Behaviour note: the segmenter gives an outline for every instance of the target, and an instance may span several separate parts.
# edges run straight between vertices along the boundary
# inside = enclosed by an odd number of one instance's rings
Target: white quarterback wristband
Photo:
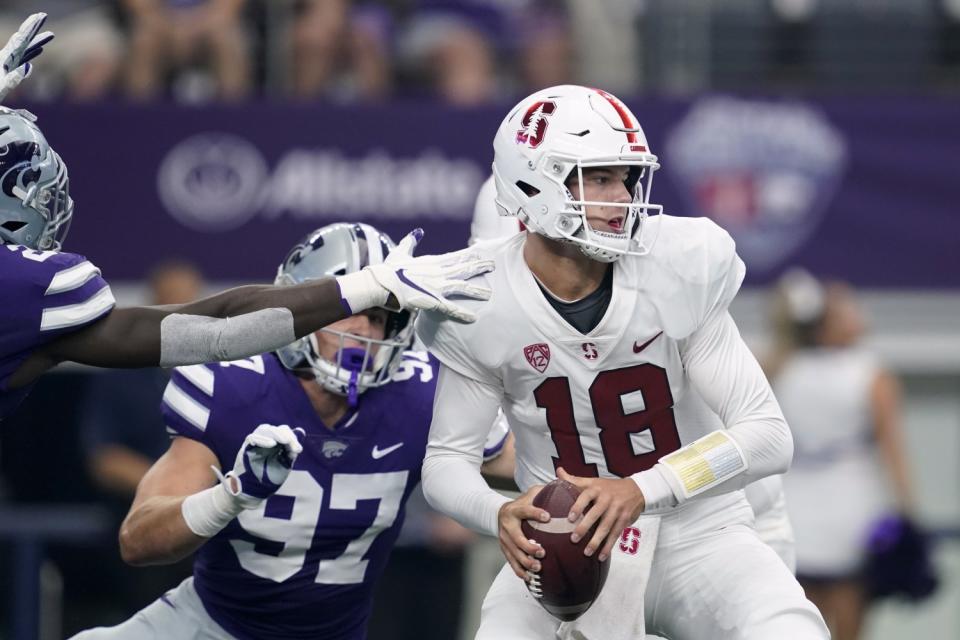
[[[747,470],[748,466],[747,461],[739,444],[723,430],[718,430],[700,438],[660,459],[659,463],[680,502],[690,499]]]
[[[215,535],[245,509],[238,497],[230,494],[224,484],[218,483],[217,485],[186,497],[182,503],[181,511],[185,522],[189,529],[198,536],[209,538]]]
[[[370,308],[384,306],[387,302],[390,292],[380,284],[368,269],[363,269],[359,271],[335,278],[340,291],[341,301],[347,308],[351,315]]]

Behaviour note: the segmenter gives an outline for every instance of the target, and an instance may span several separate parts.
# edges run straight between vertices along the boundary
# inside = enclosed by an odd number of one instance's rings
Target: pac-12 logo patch
[[[517,144],[526,144],[533,148],[535,148],[541,144],[544,138],[548,123],[547,117],[554,113],[556,109],[556,104],[552,101],[538,101],[529,107],[521,121],[521,128],[517,133],[516,138]]]
[[[529,364],[540,373],[544,373],[549,364],[550,358],[550,351],[549,346],[545,343],[537,343],[524,347],[523,353]]]
[[[698,101],[669,135],[667,142],[668,169],[676,179],[682,195],[692,209],[690,215],[708,216],[729,232],[736,242],[737,250],[751,269],[771,270],[787,260],[815,231],[843,175],[847,156],[847,144],[842,134],[818,108],[802,103],[715,97]]]

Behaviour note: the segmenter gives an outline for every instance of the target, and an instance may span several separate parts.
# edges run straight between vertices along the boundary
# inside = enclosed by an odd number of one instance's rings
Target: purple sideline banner
[[[195,261],[210,279],[269,281],[288,248],[312,228],[340,220],[372,222],[398,239],[416,225],[427,229],[423,252],[460,249],[467,239],[475,194],[490,170],[493,135],[508,106],[469,110],[409,103],[375,107],[258,103],[238,106],[180,107],[173,105],[49,105],[35,108],[45,134],[67,163],[77,209],[67,249],[90,257],[110,280],[139,279],[159,261],[175,256]],[[846,279],[862,287],[960,288],[960,101],[941,98],[872,97],[789,100],[708,95],[692,100],[628,100],[663,166],[654,179],[652,198],[673,215],[708,215],[731,232],[748,267],[748,284],[767,284],[789,266],[802,265],[820,275]]]

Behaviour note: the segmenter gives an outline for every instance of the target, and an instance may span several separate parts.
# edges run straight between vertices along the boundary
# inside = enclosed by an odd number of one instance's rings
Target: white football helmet
[[[611,262],[624,255],[644,255],[651,250],[653,238],[643,238],[644,222],[651,210],[659,213],[663,207],[649,202],[653,171],[659,168],[657,157],[651,153],[644,134],[632,112],[616,97],[602,90],[573,85],[563,85],[538,91],[521,101],[503,120],[495,137],[493,171],[497,189],[497,205],[504,215],[516,215],[530,230],[553,239],[576,243],[584,254],[595,260]],[[624,218],[623,234],[592,230],[586,219],[586,205],[596,205],[624,208],[623,203],[582,200],[584,168],[622,166],[628,168],[627,188],[634,196]],[[579,180],[581,199],[575,200],[566,183],[572,177]]]
[[[348,397],[351,406],[355,406],[359,395],[368,389],[388,383],[401,362],[402,354],[412,343],[416,312],[404,310],[389,313],[384,339],[380,340],[326,328],[319,330],[337,337],[340,343],[334,361],[321,356],[314,332],[276,351],[284,367],[294,371],[311,370],[315,378],[326,390]],[[382,263],[395,244],[386,234],[367,224],[335,223],[315,230],[293,247],[278,269],[275,284],[291,285],[322,278],[356,272],[369,265]],[[348,346],[348,341],[362,346]]]

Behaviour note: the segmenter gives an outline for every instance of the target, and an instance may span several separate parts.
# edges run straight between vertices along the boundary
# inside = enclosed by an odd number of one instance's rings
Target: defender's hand
[[[498,537],[501,550],[516,575],[526,581],[528,577],[528,571],[536,572],[540,570],[539,558],[543,558],[545,553],[540,545],[526,538],[521,529],[522,520],[538,520],[547,523],[550,519],[549,513],[532,505],[532,501],[544,485],[535,485],[515,500],[504,504],[500,509],[498,515]]]
[[[562,468],[558,468],[558,477],[577,486],[582,492],[570,510],[569,520],[574,523],[583,516],[571,536],[571,540],[575,543],[584,538],[595,523],[599,521],[598,528],[584,550],[585,555],[591,555],[600,549],[599,559],[602,561],[609,557],[613,546],[619,539],[623,529],[635,521],[645,509],[644,496],[635,482],[630,478],[617,479],[576,477],[569,474]]]
[[[285,481],[302,447],[294,431],[287,425],[275,426],[264,424],[259,426],[246,437],[242,446],[237,455],[233,470],[226,474],[224,484],[229,492],[236,497],[245,508],[255,508],[260,502],[276,492]]]
[[[413,257],[413,251],[423,236],[422,229],[416,229],[405,236],[382,264],[366,267],[376,280],[391,295],[386,305],[401,308],[438,311],[458,321],[469,323],[475,321],[475,314],[447,300],[447,296],[461,296],[481,300],[488,300],[492,291],[486,287],[470,284],[467,280],[494,270],[494,261],[480,259],[476,252],[468,249],[436,256]]]
[[[32,72],[32,65],[28,62],[42,53],[43,46],[54,38],[54,34],[49,31],[38,33],[47,17],[45,13],[37,13],[28,17],[0,51],[0,65],[2,73],[0,80],[0,102],[22,82]]]

